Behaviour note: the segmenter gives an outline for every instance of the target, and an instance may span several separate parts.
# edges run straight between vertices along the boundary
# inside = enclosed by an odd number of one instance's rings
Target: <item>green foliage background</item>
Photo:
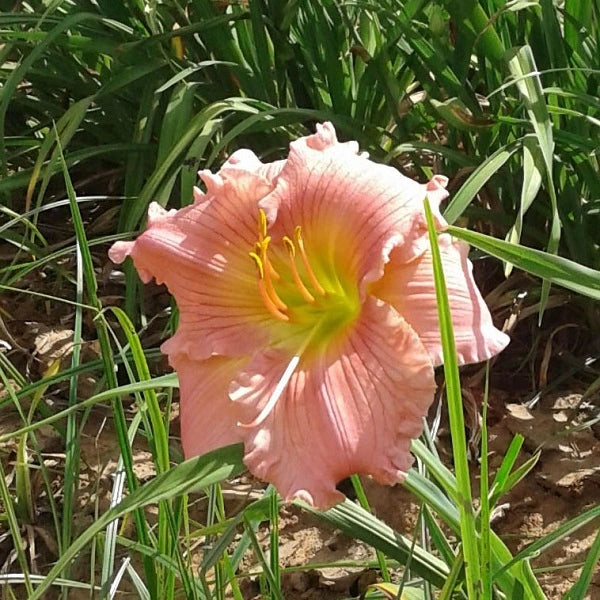
[[[125,311],[112,311],[126,337],[116,342],[99,295],[93,252],[109,241],[130,237],[142,224],[150,200],[177,207],[190,202],[198,168],[216,168],[235,149],[249,146],[265,161],[285,155],[289,141],[313,129],[317,121],[332,120],[342,139],[354,139],[377,160],[391,164],[421,181],[441,172],[449,177],[452,198],[446,210],[447,221],[475,231],[454,227],[451,232],[506,262],[507,275],[513,264],[543,279],[529,287],[542,316],[554,282],[595,300],[600,297],[600,194],[598,129],[600,125],[600,6],[597,0],[353,0],[152,0],[32,0],[24,2],[0,2],[0,185],[3,239],[14,247],[15,255],[0,272],[3,290],[15,290],[27,274],[46,267],[62,275],[60,259],[77,251],[77,273],[67,275],[76,309],[75,342],[81,341],[83,314],[93,315],[102,360],[84,364],[75,352],[70,368],[32,382],[0,354],[1,377],[10,395],[0,402],[20,410],[24,427],[0,439],[20,443],[14,488],[0,475],[3,518],[15,542],[21,573],[0,580],[38,599],[50,585],[59,585],[65,598],[70,586],[100,587],[99,597],[111,597],[111,584],[128,573],[141,598],[207,598],[242,597],[235,573],[244,551],[253,548],[262,567],[260,581],[266,596],[281,598],[280,573],[276,552],[278,499],[272,489],[237,515],[226,515],[218,481],[241,468],[238,448],[182,464],[168,446],[171,376],[152,382],[148,362],[157,352],[143,347],[135,330],[147,322],[135,272],[127,268]],[[596,509],[513,559],[489,526],[489,509],[536,464],[514,468],[521,442],[515,439],[479,513],[470,503],[469,472],[450,473],[439,461],[432,444],[417,442],[414,451],[427,468],[411,474],[406,484],[423,502],[423,518],[433,541],[427,548],[404,539],[368,513],[368,502],[343,504],[320,517],[378,549],[378,564],[385,580],[389,561],[410,562],[410,572],[425,582],[419,597],[468,597],[543,598],[528,561],[534,554],[599,515]],[[78,437],[86,409],[106,400],[112,403],[125,477],[114,484],[115,507],[74,542],[70,526],[79,470]],[[68,450],[63,474],[64,500],[52,507],[60,558],[46,579],[31,575],[19,540],[23,523],[35,522],[30,495],[30,469],[41,468],[49,498],[52,480],[36,448],[35,432],[43,423],[56,425]],[[62,206],[68,198],[76,239],[51,244],[36,226],[42,214]],[[88,200],[118,207],[118,227],[104,236],[87,235],[81,215]],[[131,468],[131,445],[137,434],[149,439],[159,478],[140,487]],[[83,583],[70,580],[69,563],[78,551],[94,546],[99,557],[98,578]],[[208,522],[197,527],[189,522],[187,491],[203,487],[209,498]],[[102,391],[80,403],[77,393],[78,375],[88,369],[103,373]],[[69,381],[69,405],[58,413],[41,400],[45,390],[58,381]],[[595,544],[569,599],[583,599],[600,550],[600,542]],[[142,557],[143,573],[115,566],[115,548],[121,546]],[[208,544],[199,573],[192,569],[187,547],[204,535]],[[271,530],[271,553],[265,556],[255,538],[259,523],[266,520]],[[133,513],[135,540],[119,536],[114,520]],[[141,409],[131,423],[126,420],[121,398],[132,393]],[[113,368],[115,360],[123,364],[131,382],[119,389]],[[597,310],[592,302],[580,300],[590,326],[597,329]],[[449,403],[460,414],[460,387],[448,387]],[[142,506],[158,502],[158,522],[151,525]],[[481,582],[464,564],[464,556],[481,565]],[[20,408],[23,398],[34,398],[28,415]],[[452,437],[460,443],[461,422],[454,422]],[[233,550],[229,546],[240,527],[244,534]],[[449,539],[439,525],[443,521],[457,538]],[[451,354],[451,330],[445,338]],[[444,312],[442,276],[440,308]]]

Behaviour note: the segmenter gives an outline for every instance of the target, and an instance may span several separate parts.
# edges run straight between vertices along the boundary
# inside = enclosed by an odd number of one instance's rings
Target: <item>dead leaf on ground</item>
[[[68,328],[58,327],[47,328],[46,326],[39,324],[39,331],[34,339],[35,355],[45,366],[58,359],[62,360],[68,357],[72,352],[74,345],[74,331]]]

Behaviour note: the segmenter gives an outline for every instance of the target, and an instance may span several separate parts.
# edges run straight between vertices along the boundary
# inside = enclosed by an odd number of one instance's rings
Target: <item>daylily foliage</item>
[[[352,473],[363,473],[389,485],[400,481],[411,464],[410,441],[418,435],[435,391],[434,368],[442,359],[432,265],[422,200],[428,195],[440,231],[446,224],[437,207],[447,195],[445,177],[437,176],[423,186],[392,168],[375,163],[359,152],[356,142],[338,143],[332,124],[317,125],[317,133],[292,142],[287,160],[264,164],[249,150],[237,150],[216,174],[200,172],[207,192],[197,189],[193,205],[169,212],[152,203],[146,231],[133,242],[118,242],[110,250],[111,259],[118,263],[131,256],[142,279],[165,283],[176,299],[181,314],[177,333],[161,347],[179,374],[181,394],[181,433],[185,454],[191,457],[234,442],[244,442],[246,465],[255,476],[273,483],[286,500],[297,498],[324,509],[344,498],[334,484]],[[439,238],[460,364],[486,360],[506,347],[508,337],[496,329],[473,279],[467,246],[442,233]]]

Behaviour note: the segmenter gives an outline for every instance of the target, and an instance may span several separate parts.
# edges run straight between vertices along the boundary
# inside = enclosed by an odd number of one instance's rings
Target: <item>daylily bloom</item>
[[[248,149],[235,152],[217,174],[201,171],[206,193],[196,189],[194,204],[168,213],[157,204],[150,205],[148,227],[134,242],[117,242],[110,250],[110,258],[118,264],[130,255],[142,279],[165,283],[177,302],[181,316],[176,334],[161,346],[180,378],[182,443],[187,458],[233,443],[244,442],[246,466],[255,476],[273,483],[288,502],[296,497],[323,509],[343,499],[335,484],[352,473],[367,474],[388,485],[402,480],[411,465],[410,441],[418,435],[435,391],[434,368],[442,359],[431,257],[423,206],[427,194],[440,229],[446,224],[437,207],[446,196],[444,176],[436,176],[427,184],[416,183],[393,168],[369,161],[354,142],[338,143],[333,125],[325,122],[314,134],[292,142],[287,160],[264,164]],[[442,233],[439,237],[460,363],[484,361],[504,349],[508,337],[496,329],[472,277],[467,246]]]

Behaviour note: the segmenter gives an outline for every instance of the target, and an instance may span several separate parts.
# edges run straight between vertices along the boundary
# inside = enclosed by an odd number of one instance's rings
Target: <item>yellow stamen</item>
[[[278,282],[281,278],[279,274],[272,265],[272,264],[267,255],[266,250],[271,239],[268,235],[267,237],[258,242],[255,243],[255,251],[262,259],[272,279]],[[264,245],[264,251],[262,250]]]
[[[265,283],[265,271],[262,259],[258,254],[254,252],[248,253],[255,263],[257,267],[259,277],[258,280],[258,286],[259,294],[268,312],[277,319],[285,322],[289,321],[289,317],[282,312],[281,311],[270,296]]]
[[[294,237],[299,250],[301,258],[312,285],[319,294],[325,296],[326,292],[317,279],[310,265],[310,264],[304,247],[300,224],[294,228]]]
[[[258,228],[259,232],[259,240],[262,242],[266,238],[267,228],[267,222],[266,215],[263,209],[259,209],[259,224]]]
[[[265,285],[265,280],[259,278],[258,283],[258,287],[261,298],[270,314],[276,318],[282,321],[289,322],[289,317],[278,309],[279,308],[275,305],[268,292]]]
[[[260,257],[262,262],[265,266],[264,273],[264,278],[266,289],[275,305],[281,310],[286,310],[288,307],[279,297],[272,283],[272,274],[274,270],[270,264],[267,253],[268,246],[271,239],[268,235],[260,244]]]
[[[250,252],[249,255],[254,261],[258,271],[259,278],[262,280],[264,277],[264,269],[262,261],[260,257],[257,253],[253,252]]]
[[[297,288],[300,293],[305,300],[310,303],[314,303],[315,299],[305,286],[299,275],[295,261],[295,247],[290,237],[284,236],[282,240],[287,249],[293,278]]]

